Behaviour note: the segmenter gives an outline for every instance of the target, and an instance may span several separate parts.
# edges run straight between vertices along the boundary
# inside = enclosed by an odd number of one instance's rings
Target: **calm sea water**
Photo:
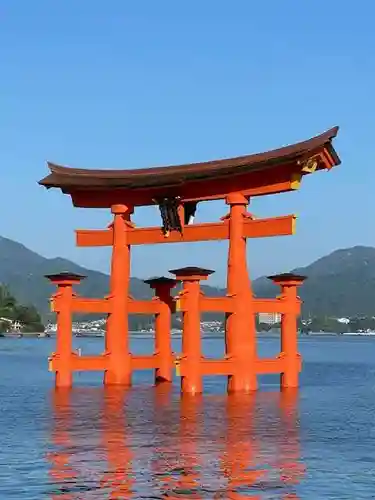
[[[133,388],[129,391],[102,389],[101,374],[77,374],[73,391],[54,393],[52,376],[47,370],[47,356],[55,348],[53,339],[0,339],[0,499],[212,499],[307,500],[314,499],[367,500],[375,497],[375,338],[310,337],[301,340],[300,344],[305,363],[299,394],[279,394],[277,376],[261,377],[261,390],[254,396],[226,396],[224,378],[208,378],[205,382],[205,395],[197,398],[180,398],[177,381],[172,389],[152,388],[152,373],[146,371],[135,374]],[[74,341],[84,354],[102,352],[102,339],[78,339]],[[204,346],[205,355],[219,356],[223,349],[223,339],[205,339]],[[263,339],[258,343],[261,356],[275,355],[278,349],[278,339]],[[152,351],[151,339],[132,339],[133,353],[147,353]],[[175,349],[180,350],[177,339]]]

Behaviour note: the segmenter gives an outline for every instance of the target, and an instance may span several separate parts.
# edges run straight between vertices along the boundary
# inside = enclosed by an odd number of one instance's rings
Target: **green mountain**
[[[308,278],[298,293],[303,301],[303,316],[320,316],[346,317],[353,316],[375,316],[375,248],[360,246],[337,250],[330,254],[319,259],[306,267],[294,269],[293,272],[304,275]],[[254,282],[254,291],[258,297],[272,297],[277,294],[279,289],[265,278],[260,278]]]
[[[16,299],[12,295],[6,286],[0,286],[0,336],[4,333],[12,331],[31,332],[44,332],[44,327],[41,318],[37,310],[32,306],[25,306],[18,303]]]
[[[304,300],[303,311],[304,315],[321,316],[336,316],[375,315],[375,248],[358,246],[353,248],[338,250],[304,268],[295,269],[294,272],[308,276],[307,280],[300,290],[300,296]],[[7,285],[19,303],[27,305],[34,305],[45,319],[54,318],[49,311],[49,299],[55,288],[44,278],[45,274],[66,271],[76,272],[87,276],[78,288],[79,295],[90,297],[101,297],[108,293],[109,277],[103,273],[87,269],[63,258],[48,259],[28,249],[24,245],[0,236],[0,283]],[[278,293],[279,289],[265,278],[259,278],[253,282],[254,293],[260,297],[273,297]],[[137,299],[150,299],[153,293],[142,280],[132,277],[130,285],[131,294]],[[209,296],[223,295],[225,290],[204,285],[203,290]],[[208,314],[205,319],[222,318],[216,314]]]
[[[16,298],[18,302],[22,304],[35,306],[45,320],[53,319],[55,315],[50,312],[49,299],[56,288],[43,277],[47,274],[69,271],[87,276],[76,289],[81,296],[92,297],[102,297],[109,292],[109,276],[101,272],[90,270],[78,265],[71,261],[61,258],[48,259],[30,250],[23,245],[7,238],[0,237],[0,283],[7,285],[10,291]],[[131,277],[130,292],[135,299],[150,299],[153,295],[153,291],[140,279]],[[204,292],[211,296],[216,296],[224,293],[224,291],[207,286],[203,286]],[[147,325],[148,319],[144,316],[138,316],[144,319]],[[213,317],[210,313],[207,318]],[[133,322],[133,326],[138,322]]]

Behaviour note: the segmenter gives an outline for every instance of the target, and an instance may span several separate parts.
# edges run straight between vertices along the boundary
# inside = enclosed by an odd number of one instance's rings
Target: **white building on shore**
[[[270,325],[279,324],[281,321],[281,313],[276,312],[278,313],[258,313],[258,317],[259,323]]]

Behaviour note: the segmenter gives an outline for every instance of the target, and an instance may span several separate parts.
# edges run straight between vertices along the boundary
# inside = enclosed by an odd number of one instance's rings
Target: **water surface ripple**
[[[318,499],[361,500],[375,498],[374,459],[375,428],[374,421],[375,383],[374,338],[314,338],[301,340],[301,351],[305,360],[300,391],[279,392],[277,376],[261,377],[261,389],[256,395],[225,395],[225,379],[209,377],[205,382],[205,395],[193,398],[179,395],[178,385],[151,387],[152,374],[146,371],[137,373],[131,390],[101,387],[101,374],[84,374],[75,376],[75,387],[72,391],[52,390],[53,378],[47,371],[46,359],[55,344],[52,340],[0,339],[0,414],[1,436],[0,459],[0,499],[204,499],[303,500]],[[101,339],[74,339],[85,355],[102,350]],[[207,355],[220,356],[223,348],[223,339],[204,339],[204,350]],[[277,339],[261,339],[259,347],[260,355],[267,356],[275,354],[278,348]],[[133,353],[146,353],[152,351],[152,340],[144,338],[131,340]]]

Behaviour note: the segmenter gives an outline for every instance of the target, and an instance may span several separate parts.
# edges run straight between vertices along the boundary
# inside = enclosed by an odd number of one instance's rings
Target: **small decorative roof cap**
[[[272,280],[275,284],[291,282],[302,284],[307,278],[306,276],[293,273],[282,273],[276,275],[268,276],[268,279]]]
[[[164,284],[167,284],[173,286],[174,286],[177,284],[177,280],[170,278],[162,276],[158,277],[150,278],[146,280],[144,280],[144,284],[145,283],[151,286],[151,287],[160,284],[160,285]]]
[[[75,282],[79,283],[82,280],[86,278],[86,276],[71,272],[65,271],[64,272],[53,274],[45,275],[46,278],[53,282],[64,281],[68,281]]]
[[[203,279],[205,279],[210,275],[214,273],[215,271],[203,268],[191,266],[190,266],[182,268],[176,269],[175,269],[168,271],[172,274],[176,275],[176,278],[179,279],[182,277],[196,277],[194,278],[200,277]]]

